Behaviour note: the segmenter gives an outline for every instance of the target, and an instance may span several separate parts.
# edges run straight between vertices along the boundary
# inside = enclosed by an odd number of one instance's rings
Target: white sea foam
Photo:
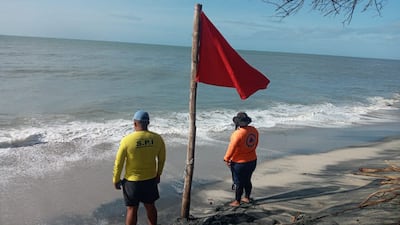
[[[304,126],[309,127],[347,127],[356,124],[364,124],[394,121],[400,119],[388,113],[382,113],[376,116],[376,112],[381,112],[399,110],[395,105],[399,102],[399,98],[387,99],[380,97],[368,98],[368,103],[354,103],[340,106],[329,103],[310,105],[289,104],[285,103],[278,103],[265,109],[251,109],[246,111],[253,119],[254,126],[261,128]],[[38,122],[33,126],[32,125],[16,128],[0,130],[0,149],[24,147],[28,147],[40,144],[51,143],[62,143],[83,141],[88,145],[105,142],[115,143],[119,141],[121,137],[132,131],[132,122],[129,120],[120,119],[118,120],[110,120],[102,122],[80,121],[62,122],[64,121],[54,121],[50,122],[46,121]],[[209,133],[215,133],[232,130],[233,127],[232,118],[237,112],[232,110],[217,110],[213,111],[203,111],[197,112],[196,122],[197,134],[198,138],[208,138]],[[154,131],[177,140],[188,135],[189,123],[189,118],[188,113],[184,112],[179,113],[175,112],[152,116],[152,120],[150,126]]]
[[[120,139],[125,135],[132,131],[132,124],[130,120],[118,119],[120,120],[106,120],[102,122],[84,121],[36,121],[34,126],[28,125],[17,128],[0,130],[0,160],[2,181],[6,182],[16,176],[43,176],[49,171],[54,171],[62,169],[72,163],[83,160],[88,161],[108,158],[114,155]],[[356,124],[365,124],[394,121],[398,121],[399,117],[387,112],[397,111],[396,115],[398,115],[399,95],[391,99],[379,97],[368,98],[367,103],[354,103],[346,105],[335,105],[331,103],[326,103],[311,105],[306,105],[278,103],[265,109],[251,109],[246,111],[253,119],[253,125],[261,129],[269,129],[275,127],[343,127],[352,126]],[[179,144],[186,145],[189,128],[189,118],[188,113],[169,112],[152,115],[150,129],[164,136],[169,145]],[[231,110],[216,110],[212,111],[197,111],[196,125],[197,129],[196,138],[198,144],[210,143],[210,141],[218,142],[212,134],[233,130],[232,117],[238,112]]]

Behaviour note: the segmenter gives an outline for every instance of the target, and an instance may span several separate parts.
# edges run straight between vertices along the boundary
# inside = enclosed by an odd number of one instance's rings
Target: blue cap
[[[137,111],[134,115],[133,120],[142,121],[149,121],[149,114],[146,112],[142,110]]]

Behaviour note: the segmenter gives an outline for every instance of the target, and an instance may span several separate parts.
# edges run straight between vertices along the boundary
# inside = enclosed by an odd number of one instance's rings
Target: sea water
[[[171,153],[176,145],[186,145],[189,131],[189,96],[191,47],[184,47],[108,42],[5,36],[0,37],[0,183],[5,186],[17,177],[41,177],[64,169],[74,163],[89,162],[113,158],[121,138],[132,131],[132,117],[135,111],[142,109],[149,112],[151,120],[150,129],[162,134]],[[238,51],[246,61],[267,76],[272,81],[267,89],[258,91],[246,100],[241,100],[235,89],[199,84],[197,90],[196,137],[197,145],[217,144],[233,130],[232,117],[239,111],[246,111],[253,119],[253,123],[261,132],[275,129],[292,130],[304,127],[329,129],[362,127],[372,124],[391,124],[400,122],[400,60],[394,60],[252,51]]]

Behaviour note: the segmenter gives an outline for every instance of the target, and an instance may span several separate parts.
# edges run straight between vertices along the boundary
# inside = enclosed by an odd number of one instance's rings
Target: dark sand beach
[[[380,179],[356,174],[360,167],[375,168],[387,167],[386,161],[400,166],[400,137],[394,136],[371,142],[355,141],[356,136],[365,137],[360,133],[355,132],[354,136],[347,138],[354,142],[336,143],[340,145],[346,144],[351,147],[337,148],[326,140],[318,141],[324,136],[323,132],[312,129],[321,136],[314,139],[312,134],[306,130],[284,133],[269,133],[266,139],[269,152],[280,145],[276,143],[288,138],[287,142],[281,144],[279,150],[290,151],[296,147],[301,148],[311,144],[316,149],[335,148],[331,150],[298,154],[289,154],[270,159],[269,154],[264,155],[260,152],[260,161],[253,177],[253,201],[236,208],[227,206],[234,196],[231,186],[230,174],[221,161],[224,148],[210,156],[211,149],[207,146],[199,148],[192,191],[190,215],[192,219],[188,221],[180,220],[181,200],[181,186],[175,187],[170,184],[177,179],[165,174],[160,185],[161,199],[156,203],[159,210],[159,224],[165,225],[172,224],[176,225],[183,224],[199,225],[214,224],[375,224],[400,224],[400,201],[399,197],[389,202],[363,208],[357,207],[367,196],[383,187],[379,183]],[[102,161],[79,163],[56,174],[47,175],[39,178],[21,178],[7,185],[1,195],[1,224],[7,225],[18,224],[55,224],[59,225],[72,224],[124,224],[125,209],[121,193],[113,189],[111,182],[113,158]],[[184,156],[171,154],[166,169],[170,171],[182,169]],[[146,225],[144,209],[140,207],[139,224]],[[219,177],[222,179],[201,183],[197,180],[206,177]],[[340,134],[347,135],[355,130],[346,133],[338,129],[335,133],[329,132],[330,137]],[[111,147],[106,145],[98,147],[107,149]],[[375,128],[372,137],[380,130]],[[363,128],[364,134],[371,133]],[[392,132],[397,133],[395,125]],[[386,127],[386,133],[391,129]],[[365,143],[352,145],[351,143]]]
[[[388,162],[399,165],[400,161],[400,138],[389,138],[373,144],[338,149],[330,152],[303,156],[291,156],[267,162],[259,166],[254,175],[254,200],[249,204],[243,204],[235,209],[227,205],[234,194],[229,189],[230,180],[216,184],[211,185],[196,193],[195,197],[201,207],[193,207],[193,216],[198,219],[189,222],[177,222],[176,224],[259,224],[368,224],[400,224],[400,198],[398,197],[391,201],[371,206],[360,208],[359,204],[374,192],[385,187],[379,184],[380,179],[357,174],[360,167],[374,168],[386,168]]]

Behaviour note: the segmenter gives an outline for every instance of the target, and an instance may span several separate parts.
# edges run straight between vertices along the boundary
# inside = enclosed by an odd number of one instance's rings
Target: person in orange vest
[[[230,169],[232,174],[233,184],[235,191],[235,200],[229,204],[235,207],[240,205],[241,202],[245,203],[249,203],[252,189],[252,183],[251,181],[252,175],[256,167],[257,161],[256,149],[258,144],[258,136],[259,138],[258,130],[254,127],[249,125],[252,121],[245,112],[239,112],[233,119],[235,126],[235,131],[231,134],[230,142],[223,160]],[[243,193],[244,193],[244,197],[242,198]]]

